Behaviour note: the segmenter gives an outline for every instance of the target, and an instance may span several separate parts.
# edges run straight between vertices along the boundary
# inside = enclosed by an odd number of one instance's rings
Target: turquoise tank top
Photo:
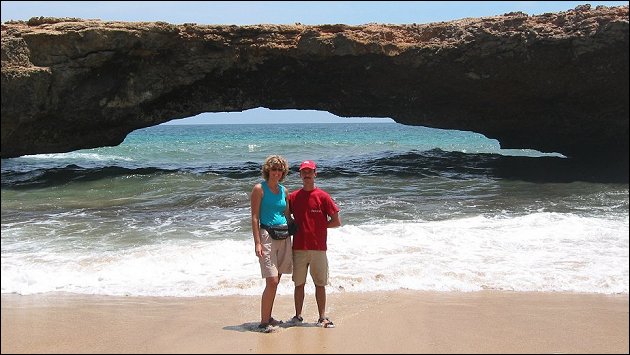
[[[280,192],[278,194],[274,194],[270,189],[266,181],[262,181],[261,183],[263,190],[263,196],[260,208],[260,223],[270,226],[288,224],[284,212],[287,206],[286,202],[284,186],[279,183],[279,188]]]

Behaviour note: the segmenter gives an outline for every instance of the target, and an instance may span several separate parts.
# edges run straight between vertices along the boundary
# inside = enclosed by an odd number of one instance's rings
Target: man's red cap
[[[299,170],[306,169],[311,169],[316,170],[316,164],[314,161],[308,160],[306,160],[302,162],[299,168]]]

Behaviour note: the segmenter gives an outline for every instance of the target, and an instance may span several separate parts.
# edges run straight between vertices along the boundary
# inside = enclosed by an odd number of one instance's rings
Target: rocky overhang
[[[425,24],[305,25],[267,25],[239,26],[187,24],[176,25],[160,22],[115,22],[69,18],[33,18],[28,21],[12,21],[2,24],[1,157],[7,158],[40,153],[66,152],[79,149],[118,145],[133,130],[205,112],[232,112],[255,108],[324,110],[343,117],[389,117],[402,124],[477,132],[498,140],[503,148],[527,148],[592,161],[628,161],[629,42],[628,6],[592,8],[585,4],[569,11],[532,16],[519,12],[490,17]]]

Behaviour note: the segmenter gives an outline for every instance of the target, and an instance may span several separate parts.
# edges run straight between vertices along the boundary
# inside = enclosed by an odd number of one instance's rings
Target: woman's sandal
[[[317,323],[317,326],[325,328],[334,328],[335,326],[333,322],[327,317],[323,317],[325,318],[320,318]]]

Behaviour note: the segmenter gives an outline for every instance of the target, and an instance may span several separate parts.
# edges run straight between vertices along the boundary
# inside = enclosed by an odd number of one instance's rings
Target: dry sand
[[[266,334],[250,331],[258,324],[260,301],[258,296],[203,297],[195,298],[115,297],[52,294],[26,296],[2,294],[1,339],[1,353],[629,353],[628,295],[490,292],[452,293],[398,291],[362,293],[336,293],[328,295],[328,314],[338,327],[326,330],[315,326],[317,316],[314,295],[306,295],[304,311],[305,325],[300,327],[280,328],[274,333]],[[293,314],[292,296],[278,296],[273,311],[274,318],[288,320]]]

